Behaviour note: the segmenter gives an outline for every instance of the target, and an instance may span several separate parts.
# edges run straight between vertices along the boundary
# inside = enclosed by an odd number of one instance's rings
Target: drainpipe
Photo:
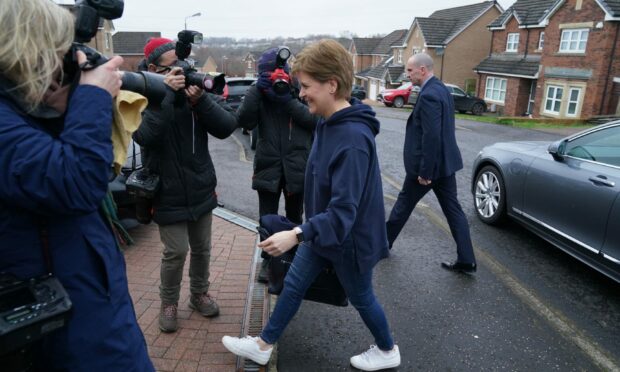
[[[443,47],[443,52],[441,56],[441,61],[440,80],[444,81],[443,80],[443,76],[444,60],[446,52],[446,47]]]
[[[609,60],[608,70],[606,75],[604,89],[602,97],[599,111],[599,115],[602,115],[603,113],[605,98],[607,94],[607,90],[609,82],[609,78],[611,73],[612,67],[614,60],[615,53],[619,35],[620,27],[620,22],[617,23],[616,32],[612,49],[611,54]]]
[[[493,35],[495,31],[491,31],[491,40],[489,52],[489,58],[492,54],[493,46]]]
[[[530,33],[530,29],[529,28],[525,29],[527,30],[526,38],[525,49],[524,58],[526,58],[528,54],[528,49]]]

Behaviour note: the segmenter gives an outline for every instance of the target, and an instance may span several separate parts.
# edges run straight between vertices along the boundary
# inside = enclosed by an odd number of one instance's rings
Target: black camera
[[[276,56],[276,68],[272,73],[270,78],[272,82],[273,91],[279,95],[283,95],[290,92],[290,77],[284,70],[287,61],[291,55],[290,48],[283,46],[278,49]]]
[[[183,30],[178,33],[178,40],[175,46],[175,53],[178,59],[176,66],[182,68],[185,79],[186,85],[192,85],[200,87],[210,92],[220,95],[223,93],[226,82],[224,74],[213,76],[206,74],[197,72],[193,60],[188,58],[191,52],[191,44],[201,44],[203,40],[203,36],[200,32],[189,30]]]

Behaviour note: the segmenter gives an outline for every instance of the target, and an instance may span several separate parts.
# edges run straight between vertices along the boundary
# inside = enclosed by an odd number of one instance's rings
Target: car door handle
[[[598,176],[594,177],[591,177],[588,179],[596,185],[600,185],[609,187],[613,187],[615,186],[615,182],[607,180],[605,176]]]

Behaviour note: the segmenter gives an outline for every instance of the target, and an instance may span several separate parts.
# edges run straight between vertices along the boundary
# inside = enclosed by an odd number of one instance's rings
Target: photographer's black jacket
[[[291,193],[303,193],[304,175],[307,159],[310,151],[312,140],[312,134],[320,117],[309,113],[308,108],[297,99],[292,99],[286,103],[274,102],[263,96],[256,86],[251,86],[247,92],[243,101],[237,112],[239,125],[250,130],[258,125],[258,139],[254,163],[254,170],[252,188],[259,191],[278,192],[281,179],[285,178],[285,189]]]
[[[208,134],[221,139],[228,137],[237,127],[237,121],[233,111],[221,97],[207,93],[203,94],[196,105],[191,107],[185,98],[175,103],[175,94],[170,91],[159,108],[148,107],[145,112],[141,125],[133,135],[134,141],[143,146],[149,155],[146,162],[151,169],[160,175],[160,188],[154,201],[154,221],[161,225],[170,224],[183,221],[194,221],[217,207],[217,199],[215,191],[217,181],[215,171],[209,151],[208,142]]]

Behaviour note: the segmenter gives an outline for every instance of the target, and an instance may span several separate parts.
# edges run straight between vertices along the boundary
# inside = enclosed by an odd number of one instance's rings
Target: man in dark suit
[[[428,191],[433,190],[448,221],[449,226],[457,246],[457,260],[453,262],[442,262],[442,267],[449,270],[468,273],[476,272],[476,262],[471,241],[468,223],[457,198],[457,189],[455,172],[463,168],[462,158],[455,137],[455,122],[453,98],[443,83],[433,75],[433,60],[428,54],[421,53],[413,56],[407,62],[407,73],[412,83],[421,87],[415,107],[407,122],[404,150],[404,161],[406,176],[402,189],[386,223],[389,246],[393,244],[418,202]]]

